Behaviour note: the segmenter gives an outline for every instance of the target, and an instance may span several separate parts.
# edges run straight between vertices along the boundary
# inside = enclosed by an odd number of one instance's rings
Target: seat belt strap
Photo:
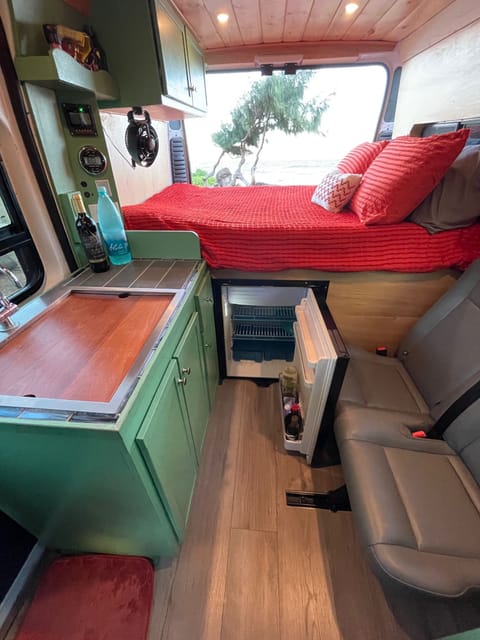
[[[440,417],[432,428],[428,431],[427,438],[441,439],[445,431],[457,417],[473,404],[476,400],[480,399],[480,380],[479,380],[468,389],[456,400],[449,407]]]

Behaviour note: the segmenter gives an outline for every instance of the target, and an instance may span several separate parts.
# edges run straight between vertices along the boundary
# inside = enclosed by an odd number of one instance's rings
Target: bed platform
[[[364,226],[353,212],[332,213],[311,202],[314,186],[265,186],[214,188],[204,188],[186,184],[173,184],[140,204],[122,207],[126,225],[128,230],[194,230],[200,238],[203,257],[212,269],[226,268],[247,271],[282,271],[288,269],[311,269],[338,272],[390,271],[404,273],[424,273],[446,268],[465,269],[480,253],[480,224],[430,235],[424,228],[411,222],[402,222],[397,224]]]

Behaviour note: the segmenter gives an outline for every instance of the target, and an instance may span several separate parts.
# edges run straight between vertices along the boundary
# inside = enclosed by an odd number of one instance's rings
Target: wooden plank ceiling
[[[233,48],[264,45],[291,45],[295,43],[317,43],[322,42],[363,43],[365,51],[382,49],[387,50],[422,26],[456,0],[356,0],[359,9],[349,16],[345,11],[347,0],[174,0],[174,4],[190,26],[205,53]],[[227,24],[220,24],[216,18],[220,12],[230,15]]]

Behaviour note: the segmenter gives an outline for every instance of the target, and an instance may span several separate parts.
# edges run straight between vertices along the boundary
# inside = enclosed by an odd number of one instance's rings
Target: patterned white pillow
[[[337,169],[325,175],[315,190],[312,197],[312,202],[331,212],[340,212],[349,201],[362,180],[362,174],[340,173]]]

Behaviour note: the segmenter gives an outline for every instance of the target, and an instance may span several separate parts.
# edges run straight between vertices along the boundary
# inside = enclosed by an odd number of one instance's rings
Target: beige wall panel
[[[413,325],[454,282],[458,274],[451,269],[433,273],[419,274],[403,274],[379,272],[373,272],[358,274],[332,274],[327,297],[327,302],[345,342],[373,351],[378,346],[387,346],[391,356],[396,352],[399,342]]]
[[[101,118],[113,172],[121,206],[140,203],[172,183],[169,153],[168,134],[167,123],[159,121],[151,121],[153,126],[159,138],[159,152],[155,161],[150,167],[146,168],[140,166],[132,167],[131,159],[125,144],[125,132],[128,125],[127,116],[123,114],[101,113]]]
[[[478,79],[480,75],[480,20],[410,59],[404,63],[395,123],[394,136],[409,134],[413,123],[428,122],[476,117],[480,116],[479,90]]]

